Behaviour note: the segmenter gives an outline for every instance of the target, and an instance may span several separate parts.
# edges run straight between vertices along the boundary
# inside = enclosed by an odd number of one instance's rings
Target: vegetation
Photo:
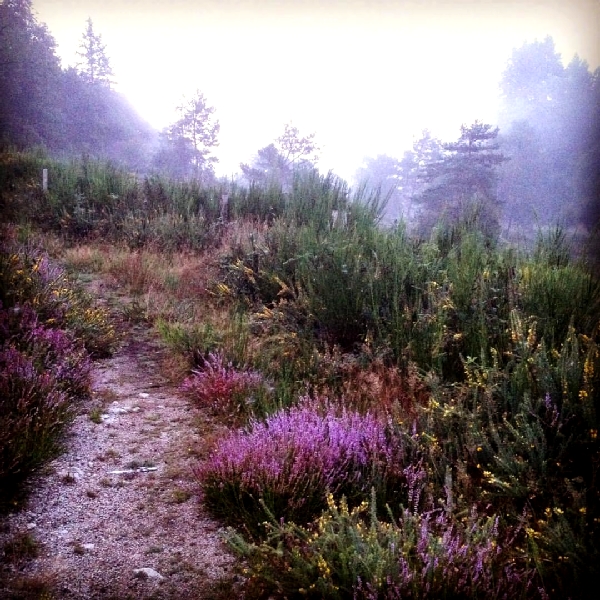
[[[219,122],[213,119],[214,108],[209,106],[203,94],[198,89],[192,98],[186,99],[177,110],[180,118],[162,133],[160,148],[154,157],[154,165],[158,170],[167,174],[172,177],[183,179],[191,177],[197,180],[208,182],[214,179],[214,164],[218,160],[211,154],[213,147],[218,145],[217,137],[220,127]]]
[[[315,133],[302,137],[297,128],[288,123],[284,127],[284,133],[273,143],[263,148],[259,149],[252,165],[241,163],[240,167],[244,177],[250,184],[259,184],[263,186],[271,184],[281,184],[287,189],[291,185],[295,171],[302,169],[310,170],[315,168],[315,163],[318,157],[319,149],[315,142]]]
[[[560,229],[541,234],[529,253],[496,243],[475,211],[450,224],[439,223],[429,238],[412,237],[402,223],[388,228],[379,225],[383,207],[378,195],[352,194],[334,175],[300,172],[288,192],[270,185],[230,193],[231,222],[223,222],[216,208],[217,189],[156,178],[133,182],[126,173],[104,163],[53,163],[53,172],[85,190],[88,211],[75,211],[66,182],[43,193],[31,175],[45,159],[40,154],[4,153],[1,173],[9,191],[3,199],[25,236],[39,226],[63,240],[66,265],[77,272],[100,272],[128,288],[136,304],[129,310],[153,324],[179,357],[178,379],[191,399],[238,429],[216,441],[211,455],[197,467],[197,475],[207,507],[231,526],[230,543],[247,561],[248,593],[263,595],[382,598],[451,595],[537,597],[584,597],[599,563],[598,421],[600,284]],[[49,271],[38,258],[22,259],[2,275],[11,278],[5,289],[24,290],[1,299],[5,308],[30,304],[43,325],[56,314],[76,332],[76,338],[59,338],[72,357],[80,339],[96,354],[111,336],[83,326],[75,296],[26,281]],[[6,362],[20,351],[19,373],[48,353],[49,341],[31,343],[25,333],[5,351]],[[169,223],[185,201],[205,237],[188,236],[184,227],[157,228],[158,217]],[[67,384],[36,380],[34,397],[52,398],[41,383],[64,395]],[[7,310],[7,319],[25,329],[30,312]],[[144,224],[134,242],[127,226],[135,218]],[[41,210],[27,211],[34,201],[56,216],[42,220]],[[66,228],[70,214],[82,225]]]
[[[2,450],[0,454],[0,480],[2,484],[2,501],[9,500],[23,480],[58,451],[65,427],[74,414],[78,401],[89,393],[91,365],[89,357],[109,355],[116,341],[115,333],[104,312],[93,307],[91,300],[72,284],[62,269],[55,264],[43,252],[9,241],[3,241],[0,253],[0,394],[2,401],[0,408],[0,440]]]
[[[32,18],[30,0],[15,0],[0,4],[3,96],[0,117],[5,138],[0,159],[0,208],[8,220],[0,253],[0,478],[9,490],[56,452],[66,424],[89,387],[90,359],[111,354],[117,337],[107,318],[73,282],[68,273],[99,274],[131,296],[122,318],[151,324],[173,352],[171,376],[191,400],[233,430],[217,439],[195,472],[205,505],[229,527],[228,543],[244,560],[246,597],[385,598],[492,597],[589,598],[600,564],[599,418],[600,402],[600,286],[593,259],[560,227],[550,226],[558,205],[569,205],[568,226],[587,225],[585,215],[598,218],[592,170],[598,142],[576,123],[595,124],[598,76],[577,59],[563,69],[550,39],[516,50],[503,78],[507,131],[481,123],[463,127],[458,142],[445,145],[426,132],[397,165],[383,156],[366,166],[383,172],[386,185],[351,188],[332,173],[320,174],[314,166],[315,141],[288,124],[283,135],[242,169],[250,187],[214,180],[211,156],[219,126],[201,91],[180,110],[180,119],[165,131],[155,165],[161,174],[129,170],[150,158],[122,150],[140,138],[128,137],[125,117],[117,119],[109,135],[82,107],[90,100],[104,117],[120,105],[110,86],[110,64],[89,20],[81,70],[61,71],[48,32]],[[501,242],[502,201],[516,214],[534,198],[548,199],[541,207],[548,216],[528,248]],[[423,226],[415,229],[401,219],[383,225],[387,200],[401,203]],[[32,243],[35,239],[54,244],[65,269]],[[83,151],[94,151],[72,160],[57,158],[57,151]],[[41,189],[40,170],[49,169],[48,189]],[[50,92],[66,94],[62,103],[49,101]],[[585,99],[574,109],[575,89]],[[123,159],[128,169],[104,159]]]
[[[62,69],[56,53],[56,44],[45,25],[38,23],[33,11],[31,0],[5,0],[0,5],[0,83],[3,92],[0,101],[0,148],[15,147],[21,149],[42,146],[58,155],[77,155],[86,154],[120,161],[131,169],[142,170],[147,168],[156,134],[137,114],[124,97],[110,88],[111,72],[108,55],[100,35],[95,33],[90,19],[87,24],[80,48],[81,61],[78,68]]]
[[[461,137],[454,143],[444,143],[426,131],[402,157],[382,156],[367,158],[355,178],[390,192],[387,220],[404,216],[409,219],[409,225],[430,230],[435,223],[437,212],[443,208],[451,219],[456,217],[456,206],[476,200],[486,206],[491,221],[497,220],[505,238],[532,241],[538,227],[551,227],[559,221],[568,227],[592,231],[598,222],[598,171],[600,111],[600,70],[591,71],[588,64],[576,55],[564,66],[551,37],[528,43],[513,50],[500,81],[499,130],[488,124],[476,123],[461,128]]]

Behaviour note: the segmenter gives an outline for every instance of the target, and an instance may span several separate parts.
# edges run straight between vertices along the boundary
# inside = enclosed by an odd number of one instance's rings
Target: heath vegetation
[[[53,452],[75,401],[88,389],[89,358],[109,354],[116,343],[114,329],[67,273],[99,277],[130,295],[130,311],[154,326],[173,352],[173,374],[190,400],[232,427],[194,471],[206,506],[230,528],[229,544],[244,559],[247,594],[256,597],[399,598],[584,597],[598,573],[600,504],[597,480],[600,455],[598,438],[600,285],[589,263],[575,253],[562,229],[543,230],[529,250],[502,243],[482,224],[477,207],[455,223],[439,223],[427,238],[409,234],[403,223],[381,226],[382,202],[378,194],[353,193],[335,176],[300,172],[287,190],[270,186],[229,192],[230,221],[222,219],[217,208],[221,190],[155,179],[133,181],[127,173],[103,164],[52,163],[54,169],[86,174],[84,211],[76,181],[40,192],[32,178],[38,155],[13,152],[2,156],[3,176],[17,191],[8,198],[14,218],[2,250],[2,384],[4,397],[2,477],[9,478],[32,470]],[[32,246],[30,239],[49,240],[57,255],[54,259]],[[162,205],[153,195],[160,186]]]
[[[170,352],[162,370],[200,412],[205,443],[193,473],[202,502],[228,529],[227,542],[240,559],[240,583],[246,598],[591,598],[600,572],[600,313],[598,176],[600,74],[577,56],[565,67],[551,37],[515,48],[501,79],[500,128],[478,121],[461,127],[459,139],[445,144],[426,130],[401,157],[366,158],[355,189],[334,174],[318,172],[315,134],[303,135],[291,124],[231,181],[215,177],[219,123],[200,89],[177,109],[178,119],[159,134],[146,125],[111,87],[113,75],[105,48],[90,19],[83,37],[78,68],[63,69],[46,26],[38,23],[28,0],[0,3],[0,126],[0,210],[3,216],[0,247],[0,487],[3,504],[59,450],[68,424],[89,392],[93,362],[115,351],[122,322],[152,327]],[[84,290],[86,282],[106,290],[108,309],[98,307]],[[32,552],[25,537],[4,550],[8,556]],[[189,497],[183,491],[168,500],[179,511]],[[97,406],[85,418],[102,421]]]

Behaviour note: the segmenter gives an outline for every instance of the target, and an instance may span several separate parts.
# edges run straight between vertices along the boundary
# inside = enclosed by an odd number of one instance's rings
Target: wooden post
[[[226,223],[228,220],[228,194],[222,194],[221,201],[220,212],[220,216],[222,223]]]
[[[48,168],[47,170],[46,168],[42,170],[42,186],[43,192],[47,192],[48,190]]]

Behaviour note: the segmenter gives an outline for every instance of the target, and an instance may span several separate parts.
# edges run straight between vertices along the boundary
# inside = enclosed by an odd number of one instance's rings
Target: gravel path
[[[192,467],[206,450],[206,444],[199,431],[211,432],[214,425],[177,393],[177,389],[159,374],[164,351],[146,326],[134,326],[127,335],[128,340],[113,358],[97,362],[92,399],[84,405],[71,430],[66,453],[53,462],[34,482],[34,489],[24,510],[0,519],[0,598],[107,599],[197,599],[234,597],[228,573],[233,560],[222,544],[218,525],[205,513],[197,497],[197,486],[191,475]]]

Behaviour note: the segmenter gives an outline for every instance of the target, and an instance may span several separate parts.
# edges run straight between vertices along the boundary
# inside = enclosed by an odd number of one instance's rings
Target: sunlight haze
[[[460,125],[479,119],[492,124],[496,121],[499,80],[513,49],[533,40],[552,36],[565,64],[577,53],[595,69],[600,63],[597,33],[600,29],[600,3],[587,0],[522,2],[406,2],[398,1],[348,2],[216,1],[33,0],[33,7],[57,42],[63,66],[77,64],[76,53],[88,16],[102,38],[112,65],[117,89],[125,95],[144,119],[160,130],[175,119],[174,109],[185,94],[201,89],[220,122],[217,174],[230,175],[238,171],[240,162],[250,162],[255,153],[282,133],[284,123],[291,121],[304,133],[316,132],[322,150],[319,165],[350,180],[364,157],[384,153],[399,157],[425,126],[442,139],[456,139]]]

